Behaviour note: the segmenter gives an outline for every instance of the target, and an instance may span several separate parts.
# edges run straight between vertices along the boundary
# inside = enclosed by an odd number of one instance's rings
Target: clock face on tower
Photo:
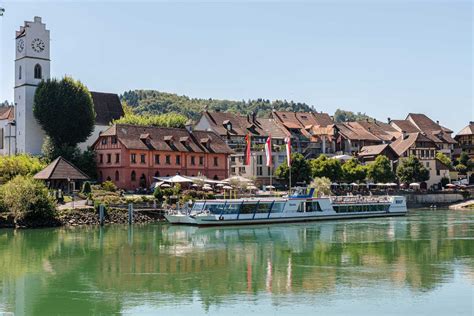
[[[39,38],[35,38],[32,42],[31,45],[32,49],[36,52],[39,53],[43,51],[45,47],[45,43],[40,39]]]
[[[23,39],[20,39],[17,43],[17,50],[20,54],[24,49],[25,47],[25,43]]]

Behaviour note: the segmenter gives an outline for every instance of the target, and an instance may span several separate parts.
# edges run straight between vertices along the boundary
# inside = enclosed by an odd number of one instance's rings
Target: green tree
[[[318,158],[310,160],[311,171],[312,177],[327,177],[333,181],[337,181],[342,179],[343,173],[340,161],[336,159],[329,159],[324,155],[320,155]]]
[[[40,82],[36,90],[34,99],[33,112],[36,119],[49,137],[55,147],[69,146],[73,147],[79,143],[86,141],[93,131],[95,119],[95,113],[91,95],[87,88],[80,82],[68,77],[59,80],[53,79]]]
[[[436,155],[436,159],[438,160],[447,166],[452,167],[452,162],[450,158],[448,156],[441,152],[437,152]]]
[[[46,165],[43,161],[36,157],[31,156],[26,154],[18,154],[20,155],[8,156],[0,156],[0,183],[5,183],[12,179],[18,175],[31,176],[43,169]]]
[[[291,187],[298,183],[309,182],[311,175],[311,170],[309,162],[305,159],[303,155],[298,153],[293,153],[291,156]],[[289,181],[289,168],[286,161],[279,165],[275,171],[275,174],[278,178],[283,179],[286,181]]]
[[[362,181],[366,178],[367,172],[367,170],[365,166],[361,165],[359,161],[355,158],[352,158],[344,163],[342,166],[342,171],[343,177],[346,181],[351,182],[355,182]]]
[[[167,114],[152,115],[127,114],[123,117],[119,119],[112,122],[112,124],[127,124],[144,126],[167,127],[181,128],[184,127],[188,119],[184,116],[180,114],[174,113],[165,113]]]
[[[39,182],[28,176],[19,175],[1,187],[0,192],[0,198],[4,207],[14,215],[15,222],[26,220],[41,220],[54,218],[55,214],[55,204],[46,187],[43,183]]]
[[[470,159],[468,154],[467,153],[463,151],[464,152],[461,152],[460,156],[457,160],[458,164],[462,165],[462,166],[458,168],[456,165],[456,169],[460,172],[461,172],[460,169],[465,171],[462,171],[462,173],[464,173],[468,171],[470,171],[474,168],[474,164],[473,163]],[[464,168],[462,167],[463,165],[464,167]]]
[[[395,177],[389,158],[383,155],[380,155],[376,157],[375,161],[367,165],[367,177],[373,181],[377,183],[381,182],[382,183],[386,183],[394,181]]]
[[[401,162],[397,168],[397,175],[401,183],[405,183],[416,182],[421,182],[429,180],[429,170],[425,168],[416,156],[411,156],[406,159],[401,160]]]
[[[359,112],[355,113],[351,111],[347,111],[339,109],[337,109],[334,114],[334,121],[338,123],[343,122],[362,121],[362,120],[371,119],[371,118],[364,113]]]

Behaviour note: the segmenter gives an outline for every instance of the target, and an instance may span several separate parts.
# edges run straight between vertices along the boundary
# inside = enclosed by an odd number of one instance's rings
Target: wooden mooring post
[[[133,203],[130,203],[128,206],[128,223],[130,226],[133,222],[133,213],[134,209],[133,207]]]
[[[105,209],[103,204],[102,203],[99,207],[99,220],[100,226],[103,226],[104,225]]]

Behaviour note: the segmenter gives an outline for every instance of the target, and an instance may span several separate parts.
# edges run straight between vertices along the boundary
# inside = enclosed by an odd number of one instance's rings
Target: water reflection
[[[253,227],[202,228],[159,225],[13,231],[0,229],[0,311],[14,311],[16,315],[31,314],[88,314],[95,313],[110,314],[145,306],[152,310],[164,307],[192,304],[197,299],[202,310],[206,311],[213,306],[223,306],[243,300],[257,301],[261,295],[269,295],[272,304],[277,305],[298,297],[313,298],[333,295],[346,288],[375,289],[385,285],[401,292],[425,293],[452,281],[456,269],[465,271],[464,276],[473,282],[474,260],[474,212],[439,212],[418,212],[405,218],[396,218]]]

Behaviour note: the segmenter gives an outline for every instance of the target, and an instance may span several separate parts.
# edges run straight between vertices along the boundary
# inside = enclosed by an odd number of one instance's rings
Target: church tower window
[[[37,79],[42,79],[42,69],[40,65],[38,64],[36,64],[34,68],[34,78]]]
[[[19,78],[17,79],[21,80],[22,78],[22,66],[19,66]]]

